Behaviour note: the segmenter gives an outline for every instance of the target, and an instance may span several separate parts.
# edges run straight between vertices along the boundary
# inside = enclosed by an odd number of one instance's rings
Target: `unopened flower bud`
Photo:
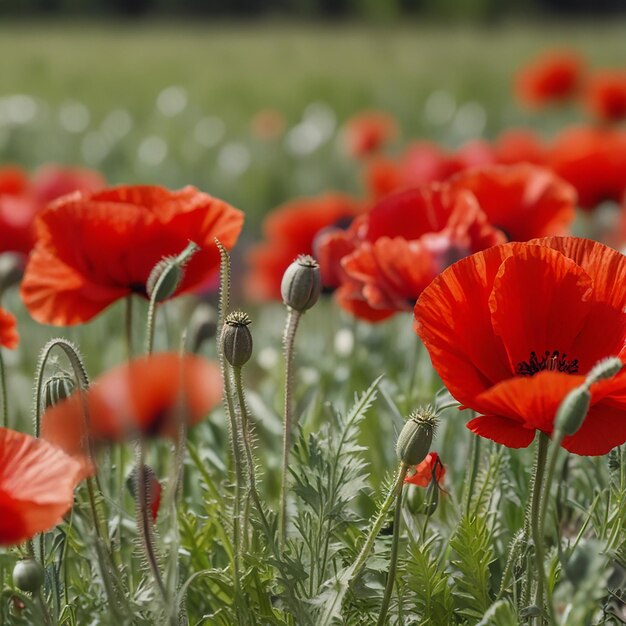
[[[68,398],[75,391],[75,382],[73,377],[63,371],[62,373],[56,374],[46,380],[44,387],[44,405],[46,409]]]
[[[438,419],[436,413],[429,407],[421,407],[409,417],[398,438],[396,446],[396,450],[399,460],[408,465],[416,465],[422,462],[425,458],[429,451],[436,428]]]
[[[160,302],[172,296],[182,281],[184,274],[184,268],[189,259],[201,249],[193,242],[189,242],[187,246],[179,255],[165,257],[158,262],[151,271],[146,284],[146,290],[147,294],[150,298],[154,298],[156,302]]]
[[[240,311],[229,313],[225,320],[222,331],[222,347],[224,356],[229,363],[234,367],[241,367],[250,359],[253,347],[253,343],[252,336],[248,327],[251,321],[248,315]]]
[[[27,592],[34,593],[38,591],[44,582],[44,572],[43,568],[35,559],[27,558],[16,563],[13,570],[13,581],[15,586],[22,591]]]
[[[622,360],[617,357],[609,357],[598,361],[587,375],[586,384],[591,385],[600,381],[611,378],[620,372],[623,366]]]
[[[191,352],[197,353],[204,342],[214,337],[216,333],[218,318],[215,308],[206,302],[202,302],[195,307],[190,319],[187,328],[187,334],[189,342],[189,348]]]
[[[557,410],[555,420],[555,431],[569,436],[575,434],[581,427],[589,409],[591,398],[591,394],[586,384],[572,390],[567,394]]]
[[[284,274],[281,285],[281,292],[284,303],[292,309],[299,312],[303,312],[311,308],[318,300],[321,290],[321,279],[319,266],[316,260],[312,257],[308,255],[300,255],[287,269]]]

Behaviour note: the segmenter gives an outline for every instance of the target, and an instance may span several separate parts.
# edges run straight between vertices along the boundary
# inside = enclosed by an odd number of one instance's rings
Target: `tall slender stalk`
[[[293,406],[292,397],[293,375],[293,358],[295,338],[301,315],[299,311],[289,308],[283,338],[283,346],[285,358],[284,418],[283,425],[283,450],[281,472],[281,483],[279,513],[279,546],[283,547],[286,540],[287,500],[288,465],[291,446],[291,437],[293,422]]]
[[[382,604],[377,623],[377,626],[382,626],[385,624],[395,580],[397,565],[399,546],[399,541],[401,533],[403,491],[404,481],[409,466],[402,462],[399,474],[397,486],[392,543],[388,576]]]
[[[4,428],[8,428],[8,400],[7,396],[6,373],[4,361],[1,349],[0,351],[0,381],[2,397],[2,425]]]

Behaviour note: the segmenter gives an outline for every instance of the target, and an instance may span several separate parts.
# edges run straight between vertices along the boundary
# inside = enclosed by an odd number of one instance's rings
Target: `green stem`
[[[401,490],[406,472],[405,464],[401,464],[399,468],[393,484],[385,500],[381,506],[380,510],[371,527],[364,544],[352,566],[352,571],[350,577],[349,584],[353,584],[357,580],[363,569],[376,539],[384,523],[387,513],[394,502],[396,498],[397,493]]]
[[[279,514],[279,544],[282,549],[286,540],[287,514],[287,492],[288,468],[291,445],[291,435],[293,423],[292,389],[293,381],[293,358],[295,338],[301,314],[300,312],[289,308],[283,338],[283,344],[285,359],[284,419],[283,426],[283,450],[281,474],[281,484]]]
[[[465,508],[466,516],[470,517],[470,510],[474,487],[478,472],[480,457],[481,438],[476,435],[472,435],[471,446],[471,458],[469,470],[467,489],[465,496]]]
[[[540,432],[537,448],[537,458],[533,488],[531,497],[530,516],[530,522],[531,530],[535,551],[535,562],[537,578],[535,592],[535,603],[539,608],[541,613],[533,619],[534,623],[538,625],[543,624],[544,592],[545,575],[544,562],[545,556],[540,516],[543,481],[547,457],[547,453],[550,440],[546,433]]]
[[[409,466],[403,463],[401,466],[397,486],[392,543],[388,576],[382,604],[377,623],[377,626],[383,626],[386,620],[395,581],[396,572],[399,547],[399,540],[401,533],[402,509],[402,492],[407,471]]]
[[[2,397],[2,425],[4,428],[8,428],[8,400],[7,395],[6,374],[4,360],[2,355],[2,351],[0,349],[0,381]]]
[[[133,335],[132,331],[133,325],[133,297],[132,294],[125,298],[124,315],[124,321],[125,339],[127,355],[127,359],[131,361],[133,354]]]

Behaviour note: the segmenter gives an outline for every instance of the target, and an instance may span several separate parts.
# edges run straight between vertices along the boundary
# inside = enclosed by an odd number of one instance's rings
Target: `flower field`
[[[255,625],[592,626],[626,624],[626,256],[626,80],[620,24],[485,28],[247,25],[198,26],[60,24],[0,25],[0,54],[19,60],[6,69],[0,100],[0,624],[60,626],[116,625]]]

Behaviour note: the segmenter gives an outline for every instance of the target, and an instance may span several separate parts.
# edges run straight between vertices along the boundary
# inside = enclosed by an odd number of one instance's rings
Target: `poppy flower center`
[[[535,351],[530,351],[530,356],[528,361],[520,361],[516,367],[516,374],[523,376],[532,376],[540,372],[545,370],[563,372],[570,374],[577,373],[579,368],[578,359],[567,359],[567,353],[561,353],[557,350],[552,351],[546,350],[541,358],[537,356]]]

